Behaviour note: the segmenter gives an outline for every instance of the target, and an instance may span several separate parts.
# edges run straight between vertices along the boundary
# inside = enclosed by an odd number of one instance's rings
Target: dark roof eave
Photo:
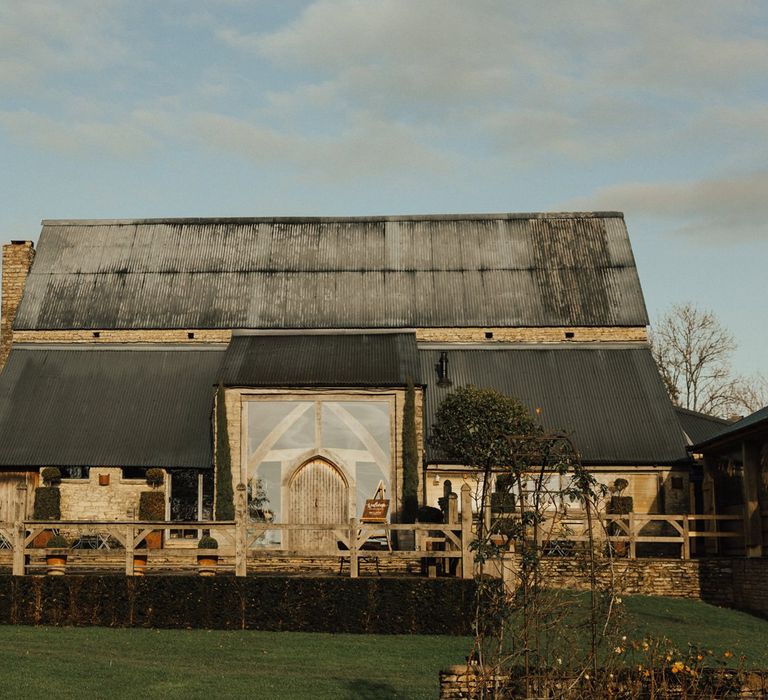
[[[729,430],[723,434],[715,436],[707,440],[688,447],[689,451],[694,452],[701,452],[712,449],[725,448],[733,445],[732,443],[742,441],[762,432],[768,431],[768,420],[757,423],[734,430]]]

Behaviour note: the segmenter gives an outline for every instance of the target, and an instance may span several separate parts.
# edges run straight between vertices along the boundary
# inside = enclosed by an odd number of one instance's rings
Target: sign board
[[[361,522],[366,523],[387,523],[387,518],[390,499],[367,499],[365,503],[364,510],[361,518]]]

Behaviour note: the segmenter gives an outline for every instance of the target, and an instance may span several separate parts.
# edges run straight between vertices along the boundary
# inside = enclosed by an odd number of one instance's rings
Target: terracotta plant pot
[[[212,576],[216,575],[216,571],[218,564],[218,555],[201,554],[197,556],[199,576]]]
[[[149,533],[145,538],[146,545],[147,549],[161,549],[163,545],[163,530],[157,530]]]
[[[65,549],[51,549],[46,552],[47,575],[64,575],[66,570],[66,564],[68,556],[68,551]]]
[[[32,546],[36,548],[43,548],[47,547],[48,542],[53,536],[53,532],[50,530],[44,530],[35,536],[32,542]]]
[[[98,482],[100,486],[108,486],[110,483],[110,475],[108,474],[99,474]]]
[[[137,554],[135,553],[133,557],[134,576],[144,576],[146,570],[148,558],[148,554]]]

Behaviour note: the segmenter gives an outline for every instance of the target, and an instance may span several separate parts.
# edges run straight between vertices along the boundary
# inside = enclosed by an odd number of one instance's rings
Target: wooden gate
[[[34,478],[32,474],[21,472],[0,472],[0,523],[5,522],[14,522],[16,518],[16,502],[20,495],[16,487],[22,484],[26,484],[27,490],[25,494],[26,498],[26,502],[21,514],[23,518],[31,516],[31,506],[34,496]]]
[[[348,486],[340,470],[330,462],[321,458],[313,458],[297,469],[289,485],[289,523],[339,524],[348,522]],[[336,551],[337,536],[333,532],[327,531],[298,530],[290,532],[289,548],[293,550],[307,550],[331,552]]]

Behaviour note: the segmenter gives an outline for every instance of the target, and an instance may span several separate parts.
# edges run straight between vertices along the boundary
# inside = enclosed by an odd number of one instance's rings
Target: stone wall
[[[768,558],[734,558],[720,557],[683,560],[663,558],[615,559],[598,559],[596,573],[599,586],[608,586],[612,582],[617,593],[628,595],[638,594],[699,599],[712,604],[740,609],[768,617]],[[585,590],[589,588],[589,575],[585,560],[569,557],[546,557],[542,560],[543,578],[561,587]],[[516,567],[515,555],[508,555],[511,568]]]
[[[762,617],[768,618],[768,558],[759,558],[739,559],[733,560],[731,586],[732,601],[728,605]]]
[[[232,335],[231,330],[189,329],[178,329],[156,330],[147,329],[133,330],[122,330],[95,329],[91,330],[33,330],[17,331],[14,335],[15,342],[34,343],[86,343],[90,344],[117,343],[123,344],[142,343],[229,343]]]
[[[506,342],[533,343],[590,342],[647,342],[647,331],[645,327],[489,327],[485,328],[416,328],[416,337],[418,342],[459,343],[483,343]]]
[[[140,493],[149,489],[145,479],[123,479],[121,468],[93,467],[90,471],[88,479],[63,479],[60,485],[61,501],[61,516],[63,520],[72,519],[86,519],[123,520],[137,517]],[[109,485],[99,485],[99,475],[109,475]]]
[[[652,682],[638,673],[641,669],[599,669],[597,679],[590,680],[589,674],[582,676],[566,673],[542,680],[533,674],[530,678],[533,687],[526,693],[524,668],[495,674],[489,670],[484,675],[479,667],[460,664],[441,670],[439,674],[440,684],[439,700],[467,700],[494,696],[507,698],[542,697],[561,697],[559,689],[565,686],[572,690],[564,697],[579,698],[593,697],[608,698],[625,697],[629,698],[646,697],[670,698],[687,697],[705,698],[736,697],[746,700],[764,700],[768,695],[768,671],[709,668],[698,669],[695,680],[686,683],[668,673],[660,666],[651,670],[653,674]]]
[[[18,306],[22,297],[26,280],[34,258],[35,250],[32,241],[15,241],[3,246],[2,257],[2,299],[0,313],[0,370],[5,365],[13,339],[12,326]]]

